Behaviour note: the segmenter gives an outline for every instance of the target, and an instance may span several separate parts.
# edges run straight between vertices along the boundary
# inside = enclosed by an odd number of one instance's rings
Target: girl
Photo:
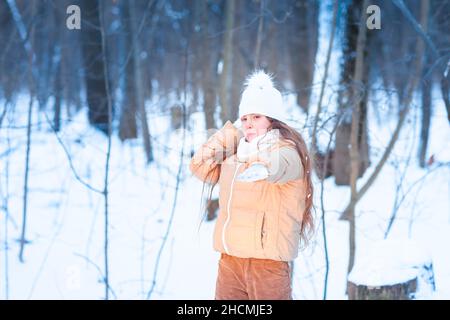
[[[281,93],[274,87],[270,76],[262,71],[256,71],[247,80],[239,107],[239,115],[242,126],[241,131],[229,121],[204,144],[193,156],[190,166],[192,173],[206,183],[214,185],[219,182],[219,204],[220,210],[215,227],[214,236],[214,249],[221,253],[217,277],[215,299],[291,299],[291,281],[292,271],[289,263],[297,257],[300,240],[307,241],[309,233],[313,228],[312,209],[313,187],[311,181],[311,163],[305,142],[298,132],[283,122]]]

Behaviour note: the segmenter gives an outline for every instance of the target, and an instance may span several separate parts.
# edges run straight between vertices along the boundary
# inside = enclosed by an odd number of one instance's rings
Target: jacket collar
[[[262,135],[255,137],[251,142],[247,142],[244,136],[240,139],[237,150],[237,156],[238,160],[244,162],[259,152],[267,149],[273,146],[280,141],[280,134],[278,129],[273,129]]]

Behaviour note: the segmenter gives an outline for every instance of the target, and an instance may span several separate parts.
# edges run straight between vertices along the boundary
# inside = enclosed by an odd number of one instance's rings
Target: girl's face
[[[258,114],[249,114],[241,117],[242,127],[243,132],[245,137],[248,142],[251,142],[254,138],[258,136],[266,133],[269,129],[271,125],[270,120],[266,116]]]

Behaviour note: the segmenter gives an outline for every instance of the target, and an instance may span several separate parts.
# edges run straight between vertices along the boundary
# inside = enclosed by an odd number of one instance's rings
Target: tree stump
[[[377,241],[368,246],[362,255],[359,256],[347,278],[347,291],[349,300],[408,300],[429,298],[435,289],[434,282],[434,274],[432,264],[431,257],[427,249],[421,243],[411,239],[403,238],[385,240]]]
[[[406,282],[393,285],[386,285],[377,287],[373,287],[364,285],[357,285],[349,281],[348,282],[348,288],[347,286],[349,300],[410,300],[412,299],[417,288],[417,278],[410,280]]]
[[[175,105],[170,108],[171,113],[171,128],[174,130],[180,129],[182,127],[183,123],[183,110],[181,106],[179,105]]]

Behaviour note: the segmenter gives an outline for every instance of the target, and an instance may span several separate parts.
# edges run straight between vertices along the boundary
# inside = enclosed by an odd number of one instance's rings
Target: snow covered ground
[[[0,163],[2,203],[8,197],[8,222],[3,209],[1,217],[0,296],[4,300],[8,286],[8,298],[55,299],[99,299],[105,295],[101,278],[104,270],[103,259],[104,205],[103,196],[90,190],[77,180],[62,145],[48,127],[44,116],[34,118],[33,123],[41,122],[40,128],[33,126],[30,159],[29,191],[27,221],[27,239],[31,241],[25,248],[25,263],[20,263],[18,257],[23,205],[23,190],[26,137],[25,133],[27,98],[23,97],[17,104],[13,129],[6,124],[1,130],[0,154],[11,148],[9,156],[3,155]],[[135,142],[122,145],[115,136],[112,141],[110,180],[109,280],[115,297],[121,299],[144,299],[151,288],[155,273],[155,262],[172,213],[183,132],[168,133],[168,118],[156,116],[150,119],[155,137],[156,163],[146,167],[141,145]],[[418,127],[411,122],[404,129],[391,157],[379,177],[357,207],[357,263],[371,253],[371,248],[383,239],[394,204],[397,182],[403,178],[398,197],[403,199],[388,239],[399,241],[410,239],[421,244],[431,257],[435,274],[436,292],[426,298],[450,298],[450,255],[447,247],[450,242],[449,167],[419,169],[414,154]],[[219,254],[212,250],[213,222],[201,222],[200,212],[202,183],[190,175],[187,166],[191,150],[204,140],[203,132],[186,134],[182,172],[173,219],[156,274],[156,283],[152,299],[213,299]],[[346,273],[348,258],[348,223],[337,218],[349,199],[349,188],[335,186],[331,178],[324,183],[324,198],[330,267],[327,299],[345,299]],[[85,113],[79,113],[58,135],[70,154],[73,168],[81,179],[96,189],[103,189],[107,139],[100,133],[88,127]],[[317,218],[317,232],[310,247],[301,253],[295,263],[294,295],[295,299],[322,299],[325,265],[321,222]],[[432,123],[430,151],[438,162],[449,162],[449,130],[443,106],[438,102]],[[371,141],[374,150],[389,138],[389,125],[377,126],[373,120]],[[321,216],[319,183],[316,178],[316,196],[317,217]],[[201,129],[202,116],[196,113],[189,124]],[[411,151],[412,159],[408,167],[404,164]],[[371,170],[358,182],[363,183]],[[5,239],[10,250],[5,251]],[[373,161],[377,161],[375,150]]]
[[[14,113],[9,113],[0,130],[0,253],[0,299],[100,299],[104,297],[103,275],[104,271],[104,198],[81,183],[75,175],[94,188],[103,190],[107,141],[105,136],[88,126],[86,114],[81,112],[63,126],[59,141],[49,127],[45,115],[34,113],[33,121],[26,236],[30,243],[25,246],[24,263],[18,260],[20,234],[22,226],[23,194],[28,96],[19,97]],[[112,139],[109,196],[109,279],[112,290],[111,299],[144,299],[156,280],[151,299],[213,299],[219,254],[212,249],[213,222],[201,222],[201,205],[202,183],[191,176],[187,166],[191,151],[205,140],[203,118],[199,112],[188,121],[190,129],[185,136],[181,178],[173,211],[183,132],[179,131],[170,133],[168,116],[160,115],[149,107],[149,119],[153,138],[156,163],[146,167],[141,143],[137,141],[122,144],[115,135]],[[429,153],[434,155],[435,164],[425,169],[418,168],[416,157],[420,125],[416,111],[411,112],[391,156],[376,181],[357,206],[357,241],[356,264],[363,264],[367,257],[372,257],[384,235],[396,202],[399,211],[387,239],[397,243],[417,242],[433,263],[436,291],[422,297],[426,299],[450,299],[450,206],[450,167],[436,167],[450,161],[450,131],[443,104],[438,91],[434,91],[435,107],[431,125]],[[329,260],[327,299],[345,299],[348,252],[348,223],[337,219],[351,197],[349,187],[337,187],[332,178],[324,182],[324,204],[326,212],[326,230]],[[319,180],[314,179],[317,231],[311,245],[295,260],[294,281],[294,299],[323,299],[325,267],[324,243],[322,234]],[[367,180],[393,132],[395,117],[390,116],[385,97],[381,96],[370,107],[370,140],[372,165],[358,183],[359,188]],[[319,83],[322,75],[327,40],[320,41],[315,84]],[[332,54],[329,84],[336,83],[339,52]],[[332,113],[335,99],[331,90],[326,92],[324,103],[327,111]],[[322,34],[329,26],[330,13],[321,8]],[[393,281],[403,275],[391,271],[384,281]],[[167,229],[168,235],[157,266],[156,263]],[[316,104],[319,87],[315,85],[312,105]],[[299,111],[292,106],[286,112],[298,116]],[[327,140],[327,135],[319,137],[321,142]],[[70,155],[69,160],[62,143]]]

